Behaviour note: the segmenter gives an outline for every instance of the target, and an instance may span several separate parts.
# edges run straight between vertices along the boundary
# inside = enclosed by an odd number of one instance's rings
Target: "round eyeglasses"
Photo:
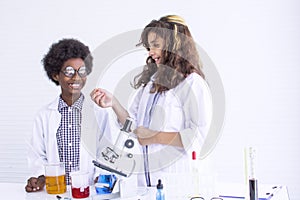
[[[64,70],[60,71],[67,77],[72,78],[74,75],[75,77],[76,71],[80,77],[83,78],[87,76],[87,71],[85,66],[80,67],[78,70],[76,70],[71,66],[67,66]]]

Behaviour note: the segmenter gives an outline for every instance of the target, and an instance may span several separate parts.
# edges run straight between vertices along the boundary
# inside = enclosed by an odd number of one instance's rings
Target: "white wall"
[[[300,25],[299,2],[295,0],[261,0],[241,1],[235,0],[219,1],[215,0],[185,1],[174,0],[170,1],[115,1],[74,1],[39,1],[29,0],[25,1],[4,0],[0,1],[0,40],[1,76],[0,81],[1,89],[0,108],[0,181],[8,181],[25,182],[29,172],[26,168],[25,141],[29,138],[34,117],[38,109],[57,95],[60,90],[47,80],[40,61],[51,43],[65,37],[75,37],[89,45],[93,50],[111,37],[126,31],[143,28],[151,20],[166,14],[179,14],[185,18],[197,43],[203,48],[213,61],[221,76],[225,90],[226,100],[226,117],[221,139],[212,155],[216,161],[216,172],[220,181],[243,182],[243,147],[251,145],[258,148],[258,174],[260,183],[283,184],[288,186],[291,199],[295,199],[299,196],[300,140],[299,132],[300,128],[300,66]],[[11,159],[12,155],[17,155],[17,159]]]

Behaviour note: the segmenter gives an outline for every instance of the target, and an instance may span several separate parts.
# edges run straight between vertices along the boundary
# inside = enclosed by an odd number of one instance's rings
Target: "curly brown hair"
[[[53,75],[58,74],[66,61],[72,58],[80,58],[84,61],[86,69],[87,69],[87,74],[90,74],[92,70],[93,64],[93,58],[89,49],[90,48],[78,40],[72,38],[68,39],[64,38],[66,39],[62,39],[55,43],[53,43],[49,49],[48,53],[43,57],[42,61],[45,70],[49,79],[55,83],[57,85],[59,85],[59,82],[53,78]]]
[[[181,82],[190,74],[194,72],[205,78],[204,74],[201,69],[202,67],[196,46],[188,27],[180,16],[172,15],[168,15],[156,20],[152,20],[144,29],[141,35],[140,43],[138,45],[143,45],[149,51],[148,37],[149,33],[154,33],[165,41],[165,45],[162,49],[163,62],[158,66],[150,56],[147,58],[146,63],[142,72],[134,77],[133,86],[136,89],[143,85],[144,88],[154,74],[154,82],[151,90],[151,94],[157,92],[161,93],[177,86]]]

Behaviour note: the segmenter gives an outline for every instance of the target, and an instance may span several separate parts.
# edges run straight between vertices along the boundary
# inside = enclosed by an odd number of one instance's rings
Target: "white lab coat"
[[[56,133],[61,120],[61,115],[58,110],[59,96],[54,101],[47,105],[42,108],[38,113],[35,119],[33,129],[32,137],[30,141],[28,155],[28,159],[29,167],[32,172],[32,176],[36,177],[40,175],[44,174],[44,164],[48,163],[59,162],[59,158]],[[90,181],[94,179],[97,174],[95,174],[95,168],[92,162],[93,158],[89,153],[81,141],[80,152],[80,171],[88,171],[90,174]],[[109,132],[108,113],[103,109],[96,109],[97,116],[100,129],[100,134]],[[98,135],[98,139],[100,140],[102,135]],[[85,118],[84,114],[82,117]],[[83,105],[83,109],[85,108]]]
[[[192,73],[182,82],[174,88],[160,95],[156,105],[154,107],[153,113],[150,120],[149,128],[156,131],[173,132],[179,132],[183,144],[183,148],[176,147],[169,145],[153,144],[148,146],[148,150],[151,186],[157,184],[157,179],[164,179],[164,173],[178,173],[190,171],[190,162],[192,159],[192,151],[196,151],[198,156],[210,126],[212,114],[212,100],[210,91],[206,82],[202,77],[195,73]],[[155,94],[149,93],[152,84],[151,80],[145,87],[138,90],[129,110],[130,115],[134,119],[137,126],[143,126],[144,117],[146,112],[150,112],[147,110],[147,104],[152,103],[147,101],[152,101],[150,96]],[[145,177],[143,173],[138,174],[139,180],[139,185],[145,185]],[[143,160],[137,167],[141,167],[135,171],[143,172]]]

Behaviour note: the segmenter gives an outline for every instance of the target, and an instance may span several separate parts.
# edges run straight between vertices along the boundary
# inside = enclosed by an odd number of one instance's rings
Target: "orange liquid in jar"
[[[65,175],[62,175],[58,176],[46,176],[45,179],[46,186],[46,190],[48,194],[61,194],[66,192],[66,188]]]

